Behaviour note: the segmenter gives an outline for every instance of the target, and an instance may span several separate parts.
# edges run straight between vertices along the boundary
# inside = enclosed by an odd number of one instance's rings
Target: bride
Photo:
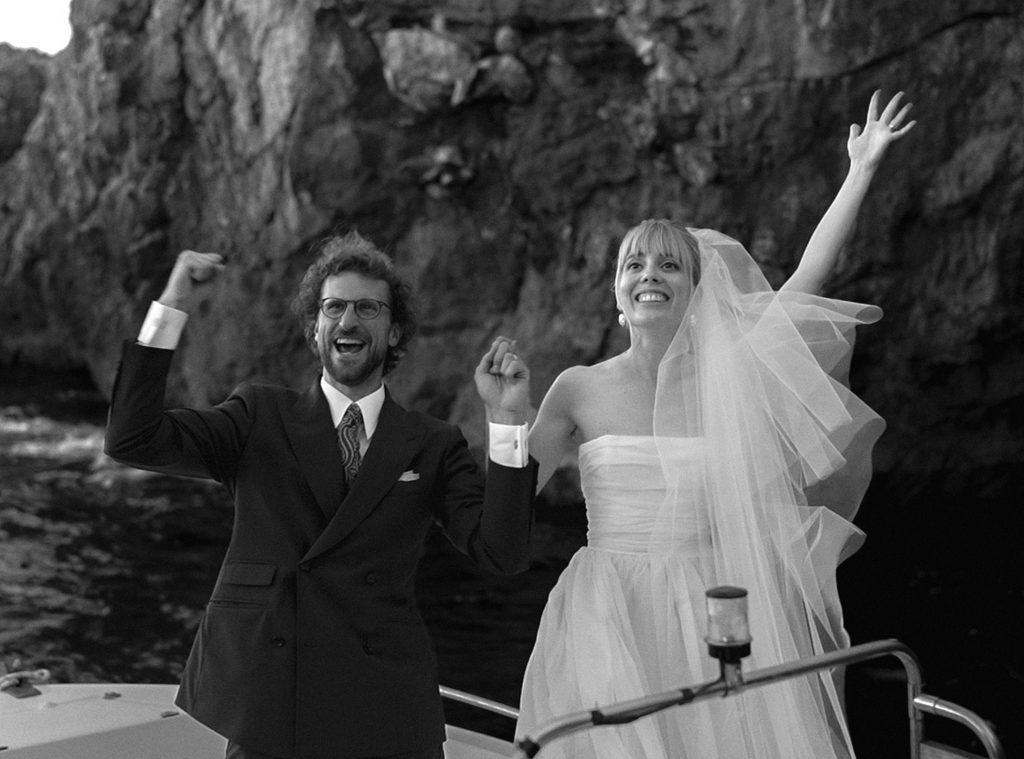
[[[757,669],[848,645],[836,590],[835,567],[864,537],[851,522],[870,475],[870,449],[885,424],[844,386],[854,326],[878,320],[879,308],[817,296],[848,237],[869,184],[887,148],[914,127],[899,93],[880,111],[878,91],[871,99],[864,128],[852,125],[848,143],[850,173],[811,238],[794,274],[776,293],[740,244],[717,231],[686,228],[669,220],[648,220],[627,232],[619,250],[614,287],[620,322],[630,331],[628,350],[597,365],[572,367],[558,376],[544,399],[529,437],[530,452],[540,463],[540,487],[575,445],[588,512],[588,544],[575,554],[550,595],[524,679],[517,738],[528,736],[552,717],[713,679],[719,674],[705,644],[704,591],[721,583],[747,588],[753,651],[746,666]],[[700,757],[813,759],[853,756],[834,679],[824,676],[795,679],[753,689],[734,698],[700,702],[621,726],[597,728],[551,743],[544,757]]]

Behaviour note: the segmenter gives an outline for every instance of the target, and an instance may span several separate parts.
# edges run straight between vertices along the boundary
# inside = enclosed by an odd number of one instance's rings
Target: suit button
[[[278,637],[271,638],[270,642],[272,645],[279,648],[285,646],[286,640],[282,637]]]
[[[364,641],[363,645],[363,649],[366,654],[371,655],[376,654],[376,649],[368,642]]]
[[[304,572],[310,572],[312,569],[312,562],[304,562],[299,564],[299,569]]]
[[[376,582],[376,576],[374,572],[369,572],[364,576],[364,580],[367,585],[374,585]]]

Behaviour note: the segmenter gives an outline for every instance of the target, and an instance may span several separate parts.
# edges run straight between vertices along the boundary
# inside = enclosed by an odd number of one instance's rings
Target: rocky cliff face
[[[109,386],[121,338],[132,336],[181,248],[221,251],[232,263],[189,326],[171,386],[176,401],[217,401],[242,377],[306,383],[312,363],[287,305],[312,243],[333,229],[355,227],[387,249],[414,275],[421,297],[422,333],[392,381],[396,394],[410,404],[461,423],[471,437],[482,425],[469,374],[495,333],[516,335],[534,370],[536,399],[565,366],[598,360],[624,347],[610,292],[615,247],[628,226],[649,216],[670,216],[724,231],[745,242],[776,283],[783,280],[846,171],[845,136],[876,88],[908,91],[920,126],[888,155],[828,294],[883,305],[887,320],[863,333],[854,369],[854,385],[891,423],[879,451],[879,468],[909,488],[920,482],[961,493],[1006,490],[1022,455],[1024,180],[1024,13],[1018,0],[819,0],[785,3],[630,0],[452,0],[430,3],[408,0],[74,0],[72,45],[51,61],[0,47],[0,213],[1,361],[86,362],[100,386]]]

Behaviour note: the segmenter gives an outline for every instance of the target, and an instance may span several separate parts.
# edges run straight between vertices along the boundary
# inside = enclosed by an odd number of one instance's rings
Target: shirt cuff
[[[524,468],[528,462],[528,425],[512,425],[500,424],[491,422],[489,426],[489,458],[496,463],[510,468]]]
[[[150,307],[137,339],[140,344],[151,347],[172,350],[176,348],[189,315],[183,311],[166,306],[154,300]]]

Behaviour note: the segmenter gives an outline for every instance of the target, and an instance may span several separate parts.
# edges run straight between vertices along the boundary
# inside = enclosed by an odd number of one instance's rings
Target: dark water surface
[[[101,455],[105,404],[82,376],[5,370],[0,375],[0,656],[21,656],[27,666],[49,668],[59,682],[177,682],[227,543],[231,520],[231,503],[218,485],[139,473],[113,464]],[[853,643],[896,637],[911,646],[922,660],[927,692],[967,706],[995,724],[1010,757],[1022,749],[1024,665],[1018,642],[1024,598],[1019,544],[1024,523],[1018,508],[996,498],[968,510],[960,504],[947,506],[923,491],[917,500],[889,510],[871,493],[858,521],[869,533],[868,545],[842,568],[840,581]],[[584,535],[583,506],[558,509],[540,505],[530,572],[513,578],[483,577],[438,534],[432,535],[419,576],[420,607],[434,635],[444,684],[514,705],[546,595]],[[861,757],[907,757],[905,693],[900,666],[881,660],[853,668],[848,676],[851,729]],[[449,721],[510,738],[510,722],[455,705],[449,708]],[[963,728],[927,721],[930,736],[983,753]]]

